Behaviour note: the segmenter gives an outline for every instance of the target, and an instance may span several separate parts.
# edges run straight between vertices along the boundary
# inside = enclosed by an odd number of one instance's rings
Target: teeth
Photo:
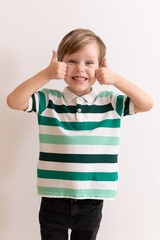
[[[74,80],[84,81],[88,78],[81,77],[73,77]]]

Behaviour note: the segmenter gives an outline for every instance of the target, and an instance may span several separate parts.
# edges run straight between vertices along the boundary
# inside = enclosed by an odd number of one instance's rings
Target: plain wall
[[[112,70],[144,89],[154,99],[154,106],[151,111],[123,118],[122,123],[119,159],[119,177],[117,197],[115,201],[105,200],[103,211],[103,217],[97,240],[136,240],[160,240],[160,182],[159,171],[160,167],[159,148],[160,122],[159,69],[160,49],[159,45],[160,39],[160,0],[115,0],[111,1],[101,0],[63,0],[29,0],[25,1],[21,0],[2,0],[0,10],[0,80],[1,84],[0,91],[0,114],[1,118],[0,131],[0,144],[1,148],[0,155],[0,240],[36,240],[40,239],[38,215],[40,200],[36,191],[36,171],[39,147],[38,138],[38,129],[36,115],[9,109],[6,103],[6,97],[15,87],[47,66],[51,60],[52,50],[56,50],[60,41],[65,34],[76,28],[89,28],[102,38],[107,47],[107,56],[108,64]],[[63,80],[54,80],[45,86],[61,90],[66,86]],[[97,82],[94,87],[99,91],[106,89],[115,89],[111,86],[100,86]]]

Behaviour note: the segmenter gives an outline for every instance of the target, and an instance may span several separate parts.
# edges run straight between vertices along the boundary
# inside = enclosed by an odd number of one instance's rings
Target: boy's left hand
[[[111,70],[108,66],[107,64],[107,60],[108,59],[104,58],[103,63],[103,67],[101,67],[97,69],[96,68],[95,74],[98,82],[102,85],[114,85],[116,81],[116,74],[113,72]]]

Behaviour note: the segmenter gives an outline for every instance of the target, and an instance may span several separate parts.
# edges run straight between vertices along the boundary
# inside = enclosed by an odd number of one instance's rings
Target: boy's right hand
[[[52,59],[48,67],[45,69],[47,76],[50,80],[55,79],[64,79],[66,75],[67,69],[67,64],[63,63],[65,62],[60,62],[55,59],[57,59],[57,55],[56,51],[53,50],[53,54]]]

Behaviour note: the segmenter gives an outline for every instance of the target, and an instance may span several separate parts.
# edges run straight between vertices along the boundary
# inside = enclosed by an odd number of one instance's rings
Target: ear
[[[103,60],[103,67],[108,67],[107,63],[107,59],[105,57]]]

